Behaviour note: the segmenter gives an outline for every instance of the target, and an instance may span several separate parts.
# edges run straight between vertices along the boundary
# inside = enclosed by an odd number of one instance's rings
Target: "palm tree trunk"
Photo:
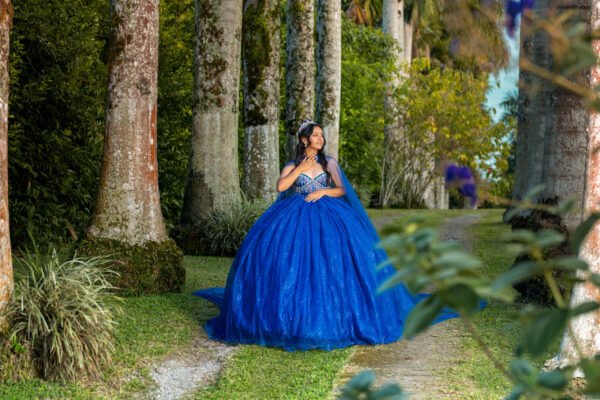
[[[297,139],[295,135],[300,123],[304,119],[313,119],[314,113],[315,73],[314,42],[314,6],[312,0],[288,0],[287,5],[286,74],[286,130],[287,134],[286,156],[288,160],[294,158]]]
[[[112,22],[109,53],[109,87],[104,151],[99,191],[93,220],[88,232],[88,237],[110,239],[134,245],[149,242],[161,242],[167,238],[160,205],[158,185],[158,173],[156,139],[158,50],[158,0],[140,0],[134,5],[125,0],[112,0],[111,5]]]
[[[563,218],[563,223],[569,231],[573,231],[582,218],[583,198],[585,187],[585,173],[587,142],[586,130],[589,116],[584,99],[580,96],[555,85],[547,84],[548,90],[546,101],[551,110],[547,115],[546,124],[542,181],[545,185],[545,189],[541,196],[541,201],[550,203],[563,201],[573,197],[576,201],[576,210]],[[558,12],[573,12],[589,21],[590,0],[573,1],[569,0],[558,6]],[[581,85],[589,86],[589,79],[585,73],[581,73],[574,77]],[[534,148],[530,145],[527,149],[531,152]],[[533,159],[529,166],[533,167]]]
[[[240,190],[238,168],[238,108],[242,14],[242,0],[196,0],[196,40],[194,78],[194,99],[191,154],[189,173],[182,214],[182,223],[199,224],[200,216],[214,209],[226,207],[240,198]]]
[[[580,357],[574,344],[573,339],[577,341],[582,352],[581,356],[590,358],[600,353],[600,311],[597,310],[577,317],[571,321],[571,330],[573,337],[565,333],[558,359],[560,366],[576,364]],[[597,150],[600,146],[600,113],[594,112],[589,115],[586,152],[587,156],[585,172],[583,176],[585,180],[585,189],[583,193],[583,202],[586,212],[600,212],[600,154]],[[600,225],[596,224],[585,239],[580,250],[579,256],[588,263],[591,273],[600,273]],[[570,299],[571,309],[585,302],[600,300],[600,289],[591,283],[580,283],[575,285]],[[600,4],[595,1],[591,7],[592,11],[591,20],[593,29],[600,29]],[[591,72],[591,88],[600,85],[600,67],[594,66]],[[592,43],[596,55],[600,57],[600,41],[596,40]]]
[[[14,284],[13,280],[11,246],[10,241],[8,193],[8,116],[9,94],[9,50],[10,46],[9,33],[12,26],[13,8],[10,0],[0,0],[0,333],[4,323],[3,312],[6,305],[11,298]]]
[[[515,183],[513,193],[513,200],[522,200],[528,190],[542,182],[542,176],[544,152],[544,144],[546,124],[546,115],[548,111],[548,97],[544,90],[546,83],[543,79],[521,68],[519,75],[518,115],[517,128],[516,160]],[[530,61],[537,65],[545,68],[549,68],[549,59],[548,38],[546,32],[539,32],[529,36],[530,22],[526,16],[521,16],[521,51],[519,57]],[[544,15],[548,8],[548,0],[536,1],[534,12],[540,15]]]
[[[80,245],[80,251],[84,254],[111,254],[119,259],[113,266],[119,273],[114,283],[119,287],[125,289],[124,294],[157,293],[180,290],[185,280],[181,251],[167,235],[162,215],[159,195],[157,153],[157,94],[159,23],[159,0],[112,0],[110,4],[112,21],[109,43],[108,64],[109,77],[104,149],[99,189],[94,216],[87,233],[87,240]]]
[[[279,176],[279,71],[280,55],[279,51],[280,37],[279,0],[266,0],[257,6],[250,6],[243,14],[243,42],[242,46],[244,94],[244,123],[245,127],[244,150],[244,174],[242,187],[246,195],[251,199],[259,199],[274,200],[276,196],[276,182]]]
[[[324,135],[326,139],[326,152],[335,158],[339,156],[339,131],[341,84],[341,0],[317,0],[317,78],[317,99],[316,112],[317,118],[322,124]]]

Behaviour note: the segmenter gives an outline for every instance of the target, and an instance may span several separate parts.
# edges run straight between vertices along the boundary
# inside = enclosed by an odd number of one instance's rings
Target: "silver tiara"
[[[303,120],[299,128],[296,133],[296,136],[298,136],[303,129],[312,124],[316,124],[316,122],[312,120],[308,119],[304,119],[306,120]]]

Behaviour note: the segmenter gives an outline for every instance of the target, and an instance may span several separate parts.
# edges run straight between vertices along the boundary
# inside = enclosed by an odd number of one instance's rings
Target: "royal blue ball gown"
[[[388,258],[385,251],[376,247],[378,239],[376,232],[335,159],[328,158],[328,169],[331,177],[344,186],[346,195],[337,198],[325,196],[314,202],[305,202],[305,196],[312,191],[335,186],[324,172],[313,178],[305,174],[300,175],[290,190],[280,196],[252,226],[237,253],[230,270],[225,288],[214,288],[199,290],[193,293],[217,304],[221,314],[207,322],[205,329],[210,338],[231,343],[255,344],[279,347],[289,351],[315,349],[329,350],[359,344],[379,344],[397,341],[402,335],[403,325],[408,314],[421,297],[411,293],[402,285],[378,294],[377,287],[394,273],[393,267],[389,266],[378,271],[376,267]]]

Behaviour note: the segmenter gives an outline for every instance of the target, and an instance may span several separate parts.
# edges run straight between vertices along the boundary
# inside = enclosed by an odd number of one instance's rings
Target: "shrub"
[[[212,211],[204,217],[203,230],[203,237],[207,247],[213,255],[217,255],[234,256],[246,235],[252,226],[264,211],[267,207],[267,203],[263,201],[251,201],[244,199],[239,202],[233,204],[229,207],[225,209]]]
[[[15,291],[6,311],[8,327],[1,340],[2,361],[19,361],[19,365],[8,366],[3,362],[0,368],[0,377],[17,379],[25,376],[29,366],[39,378],[57,381],[73,381],[83,378],[92,378],[97,376],[102,366],[110,362],[114,348],[113,333],[115,322],[113,316],[115,301],[114,288],[108,278],[115,273],[105,267],[109,260],[105,257],[82,258],[76,254],[65,260],[54,248],[50,255],[41,255],[36,248],[35,252],[27,251],[21,258],[15,258]]]
[[[175,228],[171,231],[171,235],[181,249],[188,255],[205,255],[234,256],[251,227],[266,209],[268,205],[267,201],[257,200],[251,200],[244,197],[239,201],[226,208],[214,210],[201,217],[198,225],[182,225]]]

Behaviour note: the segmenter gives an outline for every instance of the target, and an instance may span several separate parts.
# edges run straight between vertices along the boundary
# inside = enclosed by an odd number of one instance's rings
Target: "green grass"
[[[512,384],[502,373],[495,368],[480,348],[476,341],[468,337],[462,343],[462,352],[464,358],[461,363],[445,372],[444,377],[451,387],[459,391],[461,399],[482,399],[502,398],[510,392]],[[488,304],[486,308],[475,316],[474,323],[483,340],[493,353],[503,365],[507,366],[514,356],[514,350],[518,342],[523,330],[522,326],[510,318],[524,305],[520,304],[508,305],[493,301]],[[499,241],[499,237],[505,232],[510,232],[510,226],[502,223],[502,210],[483,210],[477,211],[481,216],[477,224],[472,227],[473,241],[473,253],[484,262],[484,273],[488,278],[493,278],[504,272],[512,265],[513,259],[509,252],[503,250],[503,246]],[[534,362],[539,366],[543,365],[544,360],[552,357],[558,349],[558,340],[553,347],[542,357]],[[469,386],[468,393],[465,392],[465,386]]]
[[[0,399],[6,399],[55,399],[129,398],[136,393],[140,394],[147,390],[151,383],[148,371],[150,364],[172,352],[176,352],[190,345],[200,326],[219,311],[209,303],[190,295],[191,291],[199,288],[224,285],[231,259],[212,257],[185,257],[184,262],[187,272],[186,286],[182,293],[125,298],[121,305],[122,311],[118,318],[116,337],[117,348],[112,363],[105,372],[100,382],[91,383],[85,387],[72,384],[62,386],[57,384],[38,381],[26,381],[18,383],[0,385]]]
[[[113,362],[100,381],[85,385],[61,385],[33,380],[0,386],[0,398],[13,399],[64,398],[77,399],[110,398],[122,399],[135,397],[142,398],[152,384],[149,374],[150,366],[170,354],[182,351],[190,345],[199,328],[210,318],[216,315],[218,310],[208,302],[190,295],[191,291],[199,288],[224,285],[231,258],[211,257],[186,257],[184,261],[187,272],[186,286],[183,293],[126,298],[122,305],[123,313],[118,317],[119,325],[116,333],[117,349]],[[351,348],[325,352],[320,351],[292,352],[257,346],[240,346],[215,384],[194,394],[194,399],[325,399],[331,391],[336,377],[343,367],[351,353]],[[484,211],[480,226],[475,229],[480,240],[476,241],[475,249],[489,265],[489,273],[500,270],[511,261],[498,254],[494,240],[503,227],[493,223],[500,217],[500,212]],[[502,393],[506,386],[490,368],[476,364],[484,361],[474,344],[467,342],[464,349],[471,353],[458,373],[475,382],[482,396],[492,393]],[[473,212],[466,210],[368,210],[372,219],[385,218],[400,223],[416,215],[424,216],[428,226],[438,227],[444,220]],[[492,339],[505,335],[502,325],[507,311],[492,304],[478,317],[486,330],[483,334]],[[513,342],[509,338],[495,350],[510,348]],[[485,388],[491,381],[497,389],[490,391]]]
[[[217,400],[228,399],[313,399],[317,400],[326,398],[333,388],[334,379],[346,362],[350,354],[351,349],[341,349],[328,352],[319,351],[287,352],[283,350],[253,346],[243,346],[235,355],[218,381],[215,385],[197,393],[195,399]]]

